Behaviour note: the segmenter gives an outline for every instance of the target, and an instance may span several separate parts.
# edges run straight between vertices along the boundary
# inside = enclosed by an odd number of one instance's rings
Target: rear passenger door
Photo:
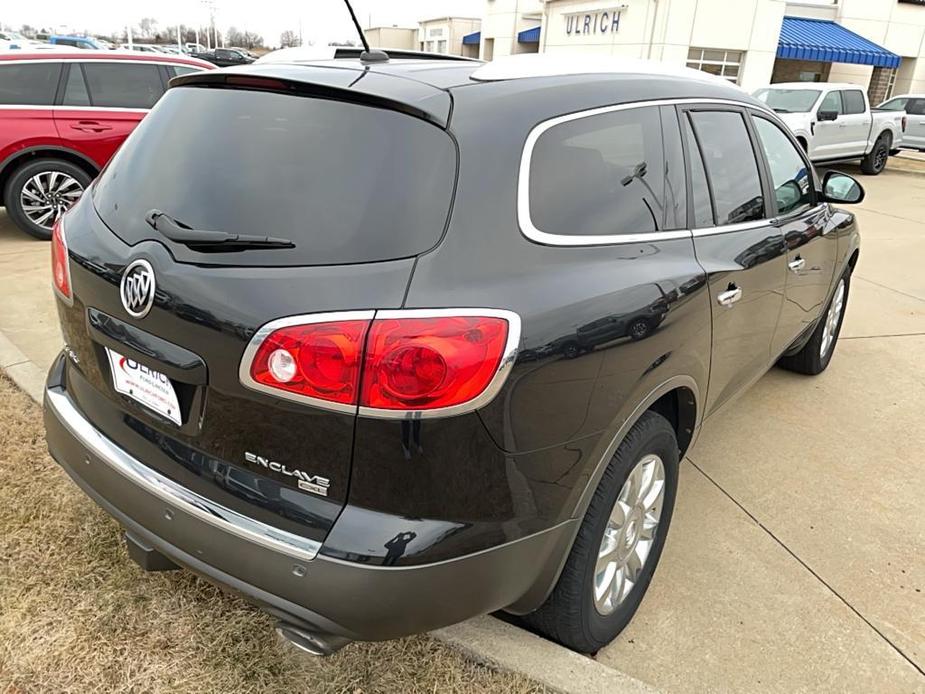
[[[761,158],[754,146],[753,129],[748,115],[742,108],[710,106],[685,108],[681,119],[688,165],[691,192],[689,210],[698,260],[707,272],[713,323],[711,370],[705,412],[708,416],[764,373],[772,359],[772,343],[782,306],[787,267],[784,237],[770,219],[769,194],[761,175]]]
[[[101,166],[107,162],[125,139],[164,92],[164,83],[160,67],[155,63],[127,61],[90,61],[69,63],[61,102],[55,112],[56,124],[61,137],[69,141]]]
[[[827,299],[837,261],[837,241],[834,234],[828,234],[830,213],[829,206],[817,200],[815,175],[797,142],[767,115],[753,111],[752,118],[766,173],[772,192],[770,200],[775,224],[781,231],[787,247],[787,272],[785,288],[785,300],[772,346],[772,357],[781,354],[800,336],[812,328]]]
[[[837,122],[840,140],[843,148],[841,153],[846,156],[864,155],[868,150],[869,140],[871,136],[872,115],[867,107],[867,102],[864,94],[860,89],[842,90],[842,98],[844,113]]]

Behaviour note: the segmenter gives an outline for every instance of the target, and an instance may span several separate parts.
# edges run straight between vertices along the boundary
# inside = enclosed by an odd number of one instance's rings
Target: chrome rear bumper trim
[[[164,502],[215,527],[245,540],[303,561],[311,561],[320,549],[322,543],[271,526],[238,513],[189,490],[153,470],[126,452],[98,431],[74,406],[66,394],[57,390],[45,389],[46,404],[76,439],[106,465],[130,481]]]

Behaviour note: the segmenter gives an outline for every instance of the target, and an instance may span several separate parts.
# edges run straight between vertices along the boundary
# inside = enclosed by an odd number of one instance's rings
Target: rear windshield
[[[446,223],[456,172],[456,153],[452,140],[442,129],[403,113],[344,102],[254,91],[182,87],[171,89],[125,143],[101,176],[94,194],[95,207],[105,223],[126,242],[163,238],[144,221],[145,213],[154,208],[193,228],[291,239],[296,248],[201,254],[173,244],[174,255],[181,261],[258,265],[319,265],[377,261],[412,256],[428,250],[438,242]]]

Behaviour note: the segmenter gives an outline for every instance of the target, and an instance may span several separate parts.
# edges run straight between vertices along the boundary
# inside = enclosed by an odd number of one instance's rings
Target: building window
[[[715,75],[720,76],[734,83],[738,83],[743,54],[741,51],[731,51],[715,49],[693,48],[689,50],[687,66],[696,69]]]

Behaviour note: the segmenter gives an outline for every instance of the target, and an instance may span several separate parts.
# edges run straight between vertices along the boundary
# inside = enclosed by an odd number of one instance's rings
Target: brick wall
[[[823,62],[785,59],[777,59],[774,64],[774,68],[771,81],[773,83],[788,82],[796,82],[801,81],[801,73],[810,73],[816,76],[816,79],[811,81],[827,81],[832,64]]]
[[[880,103],[886,99],[890,78],[893,70],[888,68],[876,67],[873,70],[867,93],[871,105],[874,106]]]

